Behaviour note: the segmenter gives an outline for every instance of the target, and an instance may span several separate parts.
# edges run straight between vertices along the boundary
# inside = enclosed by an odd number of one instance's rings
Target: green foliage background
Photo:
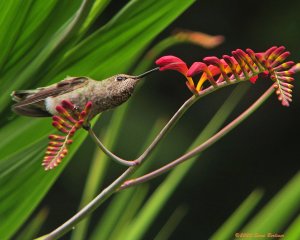
[[[32,119],[15,116],[10,110],[11,103],[9,94],[15,89],[32,88],[57,82],[67,76],[86,75],[96,79],[101,79],[120,72],[133,72],[145,50],[168,35],[176,27],[188,28],[213,34],[225,34],[227,43],[214,50],[204,50],[194,46],[182,46],[169,49],[161,54],[176,54],[190,63],[206,56],[227,54],[233,49],[250,47],[254,50],[262,51],[273,45],[284,44],[292,53],[292,60],[299,61],[299,16],[295,10],[300,5],[295,1],[286,6],[284,12],[276,0],[272,5],[253,1],[247,10],[240,8],[237,2],[212,4],[204,1],[177,1],[132,0],[122,3],[115,1],[102,0],[89,1],[25,0],[21,1],[0,1],[0,87],[1,91],[0,102],[1,119],[0,140],[0,239],[8,239],[13,236],[28,239],[49,232],[62,223],[95,194],[92,189],[98,192],[118,175],[123,168],[106,159],[94,146],[84,133],[78,134],[71,148],[71,153],[55,171],[44,172],[40,165],[47,142],[46,136],[52,131],[50,119]],[[171,174],[134,189],[125,191],[117,195],[108,203],[95,212],[92,219],[77,227],[66,239],[100,239],[144,239],[175,239],[180,237],[206,239],[213,235],[215,239],[231,239],[234,233],[243,229],[250,232],[286,232],[295,239],[300,237],[296,226],[299,221],[299,176],[284,188],[283,192],[271,201],[272,197],[299,171],[297,148],[298,142],[289,140],[295,135],[296,124],[299,120],[299,98],[297,81],[293,105],[288,109],[283,109],[274,98],[238,129],[199,158],[205,161],[186,164],[178,168]],[[126,158],[133,158],[158,131],[166,120],[189,95],[181,78],[174,73],[161,73],[149,78],[130,102],[113,113],[106,113],[95,126],[107,145]],[[225,90],[213,97],[209,96],[191,110],[162,144],[151,160],[153,164],[144,168],[155,168],[184,152],[194,141],[202,142],[227,121],[251,103],[271,82],[260,81],[245,94],[247,87],[242,85],[226,102],[227,96],[231,90]],[[220,106],[222,107],[202,133],[198,135]],[[257,190],[238,208],[246,197],[258,186],[264,190]],[[183,15],[169,28],[165,28],[185,11]],[[237,207],[237,212],[219,229]]]

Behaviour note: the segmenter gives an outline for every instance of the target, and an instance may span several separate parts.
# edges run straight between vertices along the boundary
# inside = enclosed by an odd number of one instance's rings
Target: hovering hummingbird
[[[56,106],[60,105],[63,100],[68,100],[74,104],[79,111],[83,110],[87,102],[90,101],[93,103],[92,108],[88,117],[90,121],[93,117],[102,112],[115,107],[121,104],[129,99],[140,79],[160,68],[155,68],[137,76],[133,76],[124,74],[119,74],[108,78],[101,81],[97,81],[87,77],[68,77],[58,83],[45,87],[38,88],[33,90],[21,90],[13,91],[11,95],[12,96],[12,100],[16,102],[12,107],[12,110],[18,114],[33,117],[48,117],[57,114]]]

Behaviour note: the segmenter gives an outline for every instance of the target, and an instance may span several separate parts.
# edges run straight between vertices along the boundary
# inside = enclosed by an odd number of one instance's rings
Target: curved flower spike
[[[195,62],[190,68],[187,73],[188,78],[203,72],[196,87],[197,92],[202,91],[203,83],[207,80],[215,87],[224,82],[229,84],[238,81],[244,81],[248,80],[253,83],[255,83],[259,76],[267,76],[275,82],[274,86],[279,100],[283,106],[289,106],[289,104],[292,100],[292,84],[289,83],[295,79],[291,76],[300,70],[299,64],[295,65],[293,61],[285,62],[286,58],[291,54],[283,46],[279,47],[274,46],[264,52],[256,53],[250,49],[247,49],[245,53],[241,48],[231,52],[233,56],[223,55],[223,60],[213,56],[211,57],[207,57],[203,59],[205,63],[201,62]]]
[[[52,125],[63,134],[61,135],[53,134],[49,136],[50,141],[48,145],[42,165],[43,165],[45,170],[50,170],[56,167],[62,160],[66,156],[68,152],[67,146],[73,142],[72,138],[76,131],[81,128],[86,120],[91,109],[92,103],[90,102],[87,103],[83,111],[79,112],[75,105],[69,101],[63,100],[61,104],[56,107],[58,115],[53,116],[53,120]]]
[[[169,56],[164,56],[158,59],[155,63],[159,66],[159,70],[161,71],[170,70],[174,70],[179,72],[186,77],[187,81],[187,85],[192,92],[194,92],[195,86],[194,88],[194,83],[192,79],[192,78],[187,76],[188,68],[185,62],[179,58],[171,55],[167,55]]]
[[[263,76],[268,77],[275,82],[274,86],[279,100],[283,106],[289,106],[289,104],[292,100],[292,90],[293,86],[290,82],[294,81],[293,75],[300,70],[300,64],[296,64],[291,61],[285,62],[286,58],[291,54],[282,46],[278,47],[274,46],[264,52],[256,53],[250,49],[246,49],[246,51],[239,49],[232,51],[232,56],[225,55],[220,59],[214,56],[210,56],[203,59],[204,62],[194,62],[188,70],[185,63],[180,58],[173,56],[166,56],[161,58],[156,61],[156,64],[160,66],[160,70],[175,70],[182,73],[188,80],[187,85],[192,92],[198,94],[204,90],[203,85],[205,81],[209,81],[211,85],[215,88],[225,84],[231,84],[240,81],[248,81],[255,83],[259,76]],[[201,75],[196,87],[194,85],[194,80],[191,78],[200,73]]]

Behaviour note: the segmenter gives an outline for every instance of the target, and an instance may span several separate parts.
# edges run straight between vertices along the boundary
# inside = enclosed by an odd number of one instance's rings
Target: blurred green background
[[[254,189],[260,188],[264,193],[262,199],[247,219],[251,219],[266,204],[296,175],[300,167],[298,149],[299,141],[300,100],[298,74],[296,78],[293,102],[289,108],[283,108],[274,95],[257,111],[231,133],[201,155],[164,206],[142,239],[153,239],[169,219],[176,208],[178,208],[178,221],[169,239],[208,239],[240,205]],[[197,1],[160,34],[154,39],[149,48],[168,36],[176,29],[187,29],[225,37],[225,42],[214,49],[204,49],[196,45],[182,44],[168,49],[160,55],[176,55],[190,64],[195,61],[200,61],[206,56],[214,55],[220,57],[238,48],[244,49],[250,48],[257,52],[264,51],[274,45],[284,45],[292,53],[289,60],[300,62],[300,24],[300,1],[254,1],[218,1]],[[185,86],[183,77],[175,72],[160,72],[148,77],[141,88],[134,95],[130,101],[131,105],[123,123],[113,151],[128,160],[135,157],[158,119],[165,122],[191,94]],[[49,210],[47,218],[38,235],[44,234],[52,230],[72,216],[78,208],[94,151],[94,144],[88,137],[34,212],[33,216],[45,207]],[[162,143],[152,162],[150,169],[154,169],[184,153],[226,99],[234,87],[230,87],[214,93],[202,99],[191,108]],[[259,79],[256,84],[251,86],[238,105],[230,115],[228,122],[244,110],[268,88],[272,82],[265,79]],[[129,1],[112,1],[93,25],[95,29],[106,22]],[[104,186],[108,185],[124,168],[110,161],[103,182]],[[106,112],[97,123],[96,130],[102,136],[109,133],[106,127],[113,112]],[[111,202],[107,201],[93,215],[89,230],[90,234]],[[167,175],[163,175],[145,185],[149,186],[148,197],[154,192]],[[299,208],[295,207],[288,222],[289,224],[300,213]],[[283,228],[273,232],[284,233],[286,228]],[[61,239],[70,239],[70,233]]]

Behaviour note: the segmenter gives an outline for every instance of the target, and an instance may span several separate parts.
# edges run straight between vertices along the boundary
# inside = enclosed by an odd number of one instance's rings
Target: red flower
[[[194,83],[192,78],[187,76],[188,68],[185,62],[179,58],[174,56],[168,55],[170,56],[164,56],[158,59],[155,63],[159,66],[159,70],[161,71],[170,70],[174,70],[179,72],[186,77],[187,81],[186,83],[189,88],[193,93],[195,88],[194,85]]]
[[[285,62],[286,58],[291,54],[282,46],[278,47],[275,46],[262,53],[256,53],[250,49],[246,49],[246,52],[240,49],[232,51],[232,56],[225,55],[220,59],[214,56],[207,57],[203,59],[203,62],[194,62],[188,70],[186,63],[179,58],[174,56],[165,56],[157,60],[155,64],[159,65],[161,71],[166,70],[175,70],[183,74],[188,79],[187,84],[190,90],[194,93],[200,93],[203,89],[203,83],[208,80],[213,87],[217,87],[225,82],[229,84],[239,81],[244,81],[248,80],[252,83],[255,83],[259,76],[267,76],[277,83],[273,85],[275,86],[279,101],[285,106],[289,106],[289,104],[292,100],[292,84],[289,83],[295,79],[292,76],[295,72],[300,71],[300,64],[296,64],[291,61]],[[192,78],[199,74],[201,74],[196,87]]]

